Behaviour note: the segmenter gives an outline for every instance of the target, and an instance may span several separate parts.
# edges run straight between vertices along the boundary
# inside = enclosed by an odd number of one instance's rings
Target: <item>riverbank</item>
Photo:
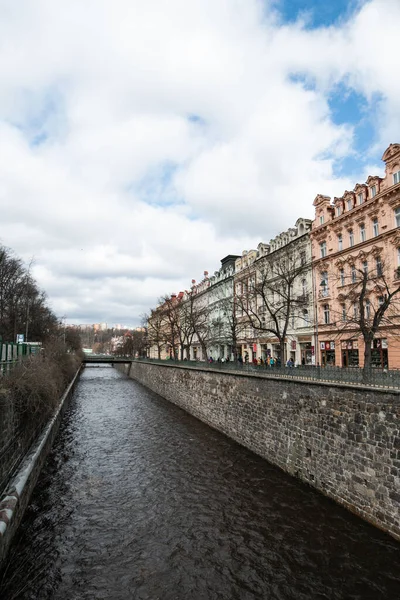
[[[79,366],[72,380],[59,400],[57,409],[42,430],[40,434],[35,440],[25,457],[19,465],[17,470],[11,478],[0,498],[0,566],[5,557],[22,518],[41,470],[52,445],[76,382],[80,374],[81,366]]]

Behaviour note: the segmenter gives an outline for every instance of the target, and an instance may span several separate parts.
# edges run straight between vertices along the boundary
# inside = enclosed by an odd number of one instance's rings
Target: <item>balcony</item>
[[[319,290],[318,294],[318,298],[321,299],[325,299],[330,298],[330,292],[328,288],[326,287],[320,290]]]

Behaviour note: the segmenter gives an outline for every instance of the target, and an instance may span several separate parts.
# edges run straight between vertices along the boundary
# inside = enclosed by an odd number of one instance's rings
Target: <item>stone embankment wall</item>
[[[352,511],[400,540],[400,393],[347,385],[296,380],[283,380],[278,378],[217,372],[206,369],[135,362],[130,366],[119,367],[122,371],[152,390],[271,462],[290,474],[298,477]]]

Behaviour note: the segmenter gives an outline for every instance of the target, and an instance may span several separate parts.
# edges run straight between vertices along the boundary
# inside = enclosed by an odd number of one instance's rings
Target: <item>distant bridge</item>
[[[124,363],[128,363],[132,362],[132,358],[112,356],[99,355],[91,354],[85,354],[82,362],[85,364],[107,364]]]

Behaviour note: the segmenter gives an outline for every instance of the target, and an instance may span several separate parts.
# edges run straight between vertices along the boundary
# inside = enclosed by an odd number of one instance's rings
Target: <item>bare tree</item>
[[[358,257],[348,260],[349,265],[343,264],[339,265],[340,271],[337,283],[340,290],[337,298],[340,304],[340,309],[334,317],[340,333],[348,332],[354,334],[361,333],[364,343],[364,372],[370,372],[372,365],[372,345],[377,332],[383,327],[390,329],[394,326],[399,327],[400,305],[400,273],[398,268],[395,273],[391,272],[390,265],[384,262],[379,254],[373,252],[368,255],[364,253]]]
[[[156,347],[157,351],[157,358],[161,360],[162,349],[166,341],[166,318],[165,311],[162,310],[160,306],[151,310],[149,314],[144,314],[142,317],[142,323],[147,331],[147,343],[149,348]]]
[[[218,300],[218,309],[217,316],[211,320],[210,340],[212,344],[220,344],[229,346],[236,359],[237,351],[238,341],[243,334],[246,328],[246,323],[238,316],[240,313],[235,306],[235,298],[233,297],[223,298]]]
[[[0,246],[0,334],[6,341],[15,341],[17,333],[25,333],[26,339],[29,333],[29,341],[43,341],[47,338],[57,334],[58,324],[57,318],[47,305],[46,295],[38,287],[30,272],[30,268],[25,267],[20,259],[15,257],[9,249]]]
[[[165,331],[165,340],[167,344],[169,344],[171,351],[175,360],[178,360],[179,356],[179,348],[183,357],[183,351],[185,344],[185,337],[180,324],[180,307],[179,305],[182,298],[182,295],[177,296],[174,294],[170,296],[166,295],[160,299],[160,309],[163,314],[165,322],[164,333]]]
[[[300,283],[303,276],[309,268],[297,246],[288,244],[278,250],[256,261],[248,271],[235,283],[235,307],[239,320],[243,325],[251,328],[257,336],[263,333],[276,337],[279,343],[281,360],[285,362],[285,344],[292,316],[301,313],[309,304],[308,294],[302,292]]]

